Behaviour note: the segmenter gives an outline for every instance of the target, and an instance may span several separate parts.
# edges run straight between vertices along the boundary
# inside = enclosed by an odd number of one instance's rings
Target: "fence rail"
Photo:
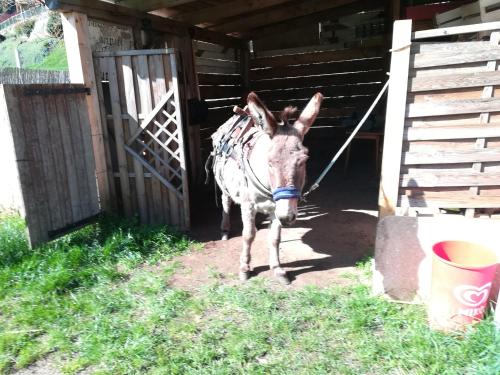
[[[57,84],[70,83],[69,75],[68,71],[37,70],[13,68],[4,68],[0,70],[0,84]]]
[[[11,26],[22,20],[24,20],[35,16],[45,12],[47,11],[47,8],[43,5],[38,5],[38,6],[28,9],[28,10],[15,15],[0,23],[0,30],[6,29]]]

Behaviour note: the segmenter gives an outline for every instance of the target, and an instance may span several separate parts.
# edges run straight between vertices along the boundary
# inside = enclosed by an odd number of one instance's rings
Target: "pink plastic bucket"
[[[428,307],[428,314],[431,327],[444,330],[452,330],[463,329],[468,325],[482,319],[486,307],[498,261],[496,253],[487,247],[464,241],[444,241],[434,244],[433,249],[432,274],[430,299]]]

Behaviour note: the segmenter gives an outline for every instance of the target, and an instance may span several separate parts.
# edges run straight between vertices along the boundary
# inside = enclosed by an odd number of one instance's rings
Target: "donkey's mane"
[[[289,119],[294,118],[296,113],[297,113],[297,107],[292,106],[288,106],[284,108],[284,109],[280,114],[280,119],[285,125],[287,124]]]

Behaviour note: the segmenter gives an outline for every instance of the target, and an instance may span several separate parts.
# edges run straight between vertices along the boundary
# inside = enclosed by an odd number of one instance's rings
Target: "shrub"
[[[58,12],[50,12],[49,15],[47,26],[46,30],[49,35],[56,38],[61,38],[63,35],[63,30],[61,18]]]
[[[30,19],[16,25],[15,30],[16,36],[26,35],[28,38],[33,30],[35,24],[35,20],[34,19]]]

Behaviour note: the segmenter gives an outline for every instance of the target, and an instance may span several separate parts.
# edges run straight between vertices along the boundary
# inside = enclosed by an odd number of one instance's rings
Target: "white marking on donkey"
[[[296,108],[288,107],[281,113],[281,121],[278,121],[253,91],[247,97],[249,117],[240,110],[240,116],[236,115],[219,128],[213,137],[214,152],[215,156],[213,170],[217,183],[221,190],[223,210],[221,228],[223,241],[228,239],[230,228],[230,209],[233,202],[241,206],[243,229],[243,247],[240,259],[239,276],[241,280],[248,280],[250,271],[250,249],[256,233],[255,218],[257,211],[270,215],[269,252],[269,267],[281,283],[289,284],[289,280],[284,269],[280,266],[279,251],[282,225],[288,226],[295,222],[297,215],[297,207],[305,181],[308,151],[301,142],[316,118],[323,98],[322,94],[316,93],[293,124],[288,123],[289,117],[295,113]]]

